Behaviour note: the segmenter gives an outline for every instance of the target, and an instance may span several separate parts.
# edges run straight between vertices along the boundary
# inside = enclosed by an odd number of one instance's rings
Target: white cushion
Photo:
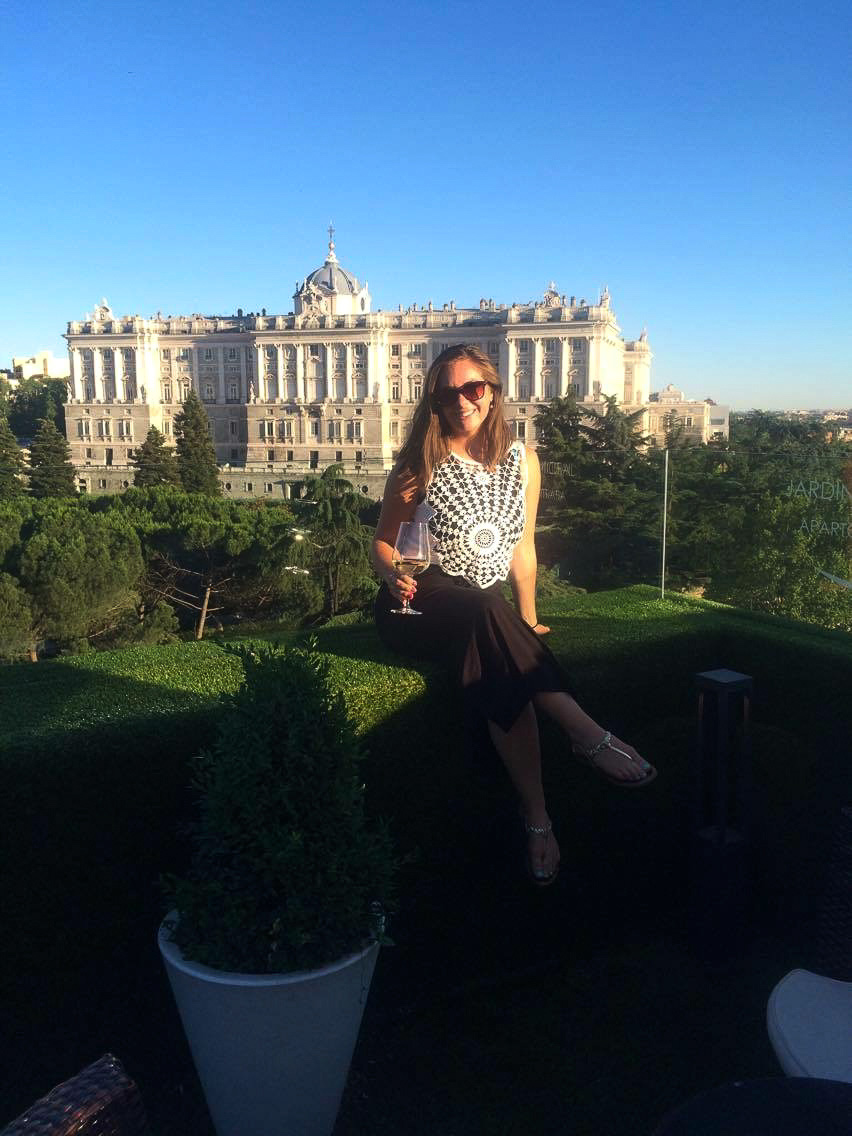
[[[852,983],[834,980],[800,968],[787,974],[772,991],[767,1005],[767,1024],[770,1040],[783,1070],[786,1075],[822,1078],[852,1083]]]

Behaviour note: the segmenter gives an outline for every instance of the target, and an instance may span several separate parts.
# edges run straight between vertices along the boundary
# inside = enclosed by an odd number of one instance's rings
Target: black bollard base
[[[739,831],[726,827],[721,837],[717,826],[710,826],[700,830],[694,835],[692,844],[691,889],[689,908],[690,922],[689,930],[693,949],[708,962],[723,963],[733,961],[748,943],[751,930],[752,894],[753,889],[747,842]]]

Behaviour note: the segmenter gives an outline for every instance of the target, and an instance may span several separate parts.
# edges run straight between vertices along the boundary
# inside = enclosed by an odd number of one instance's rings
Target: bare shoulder
[[[540,462],[536,450],[528,448],[522,444],[523,450],[527,465],[528,471],[530,475],[540,476]]]

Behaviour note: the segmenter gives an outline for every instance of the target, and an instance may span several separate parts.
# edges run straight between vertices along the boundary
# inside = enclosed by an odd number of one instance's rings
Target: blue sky
[[[607,283],[624,336],[631,338],[646,325],[654,355],[652,387],[674,382],[690,395],[745,406],[852,406],[852,135],[850,131],[852,22],[848,3],[611,2],[605,5],[476,3],[258,4],[151,2],[141,5],[0,1],[5,111],[0,122],[4,174],[0,188],[0,365],[42,348],[64,351],[63,331],[105,295],[117,313],[290,311],[295,282],[324,260],[329,219],[334,220],[340,262],[370,284],[375,309],[429,302],[525,301],[540,295],[552,278],[565,293],[591,299]]]

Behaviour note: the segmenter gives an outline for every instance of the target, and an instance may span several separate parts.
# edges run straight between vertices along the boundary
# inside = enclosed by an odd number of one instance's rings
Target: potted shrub
[[[246,676],[239,692],[229,697],[213,749],[198,758],[199,815],[193,826],[194,854],[187,874],[166,881],[172,911],[160,928],[159,946],[218,1136],[329,1135],[334,1125],[383,931],[383,912],[389,900],[397,865],[385,827],[369,824],[364,813],[364,787],[357,772],[361,749],[340,695],[330,686],[326,662],[313,646],[240,650]]]

